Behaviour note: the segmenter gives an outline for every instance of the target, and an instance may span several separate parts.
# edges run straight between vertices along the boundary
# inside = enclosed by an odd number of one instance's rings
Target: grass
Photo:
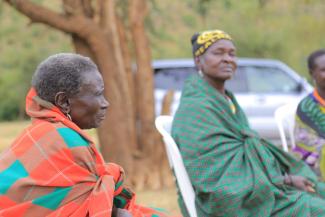
[[[162,208],[169,211],[175,215],[179,215],[180,211],[177,202],[176,188],[166,188],[168,189],[154,190],[144,190],[136,192],[137,198],[137,203],[143,205],[153,207]],[[30,121],[21,121],[17,122],[0,122],[0,152],[1,152],[12,143],[17,136],[21,133],[23,129],[29,125]],[[96,134],[96,130],[87,131],[93,139],[97,142]]]
[[[30,122],[28,121],[22,121],[20,122],[0,122],[0,151],[2,151],[11,144],[14,140],[19,134]]]

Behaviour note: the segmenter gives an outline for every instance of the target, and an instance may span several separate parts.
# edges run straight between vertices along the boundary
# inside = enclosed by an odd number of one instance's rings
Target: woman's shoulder
[[[209,103],[212,100],[207,96],[197,92],[193,91],[193,93],[191,94],[186,94],[188,95],[183,94],[181,98],[179,106],[175,115],[176,116],[179,114],[188,114],[199,115],[205,111],[206,110],[211,110],[213,104]]]
[[[304,102],[309,101],[314,99],[313,94],[314,93],[309,93],[309,94],[305,96],[300,100],[299,104]]]
[[[185,83],[182,90],[181,101],[190,102],[198,102],[207,100],[210,96],[208,91],[205,89],[209,88],[206,82],[204,82],[202,78],[200,76],[196,75],[192,75]]]
[[[52,122],[48,120],[36,119],[34,119],[31,124],[27,129],[30,132],[37,134],[41,136],[42,135],[47,134],[51,132],[56,132],[59,130],[57,129],[66,128],[68,127],[63,124],[64,123],[58,122]]]
[[[27,153],[31,150],[36,150],[40,148],[45,152],[49,150],[58,150],[61,148],[66,147],[66,144],[60,135],[58,129],[62,129],[67,128],[63,124],[55,123],[51,123],[51,122],[39,119],[34,119],[29,126],[28,126],[19,134],[8,148],[11,153],[16,153],[17,156],[19,156]]]
[[[61,143],[66,145],[71,148],[71,147],[82,146],[88,146],[89,142],[84,138],[76,131],[60,122],[52,122],[44,120],[36,120],[34,121],[33,121],[31,126],[27,129],[31,137],[36,141],[41,140],[48,141],[49,144],[53,142],[59,144],[61,140]]]
[[[316,106],[318,105],[316,104],[318,104],[316,99],[314,98],[313,93],[311,93],[302,98],[298,104],[297,111],[304,110],[306,110],[306,107],[310,108]]]
[[[209,122],[215,119],[216,117],[216,113],[214,105],[208,97],[200,95],[191,95],[193,96],[184,97],[181,101],[179,106],[174,116],[173,127],[174,128],[176,127],[184,129],[186,128],[190,128],[199,124],[203,121],[204,122]]]

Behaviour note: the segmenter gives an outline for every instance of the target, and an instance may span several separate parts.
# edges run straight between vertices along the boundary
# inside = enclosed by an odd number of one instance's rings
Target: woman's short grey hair
[[[69,53],[60,53],[49,57],[39,64],[33,76],[32,81],[32,85],[36,90],[38,96],[44,100],[54,103],[56,93],[61,92],[66,92],[68,96],[72,96],[76,94],[80,91],[80,87],[82,82],[82,74],[86,72],[91,72],[98,69],[96,65],[92,62],[90,58],[82,56],[77,54]]]

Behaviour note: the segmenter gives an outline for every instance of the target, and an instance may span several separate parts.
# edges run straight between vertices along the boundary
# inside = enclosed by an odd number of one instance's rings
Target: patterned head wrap
[[[201,55],[214,43],[219,40],[223,39],[232,40],[232,38],[228,34],[221,30],[210,30],[199,33],[195,33],[192,37],[191,40],[192,44],[192,48],[193,56],[196,57]]]

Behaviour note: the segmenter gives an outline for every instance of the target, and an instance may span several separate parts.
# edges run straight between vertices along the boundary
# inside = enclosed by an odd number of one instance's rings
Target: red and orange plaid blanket
[[[127,209],[135,217],[153,217],[166,216],[166,214],[156,210],[135,205],[135,197],[133,193],[123,186],[123,171],[121,167],[115,164],[106,164],[90,138],[77,126],[63,115],[58,108],[38,97],[34,89],[31,89],[26,99],[26,108],[28,115],[32,117],[32,123],[13,143],[7,150],[0,155],[0,216],[32,216],[73,216],[77,217],[88,216],[111,216],[113,207]]]

